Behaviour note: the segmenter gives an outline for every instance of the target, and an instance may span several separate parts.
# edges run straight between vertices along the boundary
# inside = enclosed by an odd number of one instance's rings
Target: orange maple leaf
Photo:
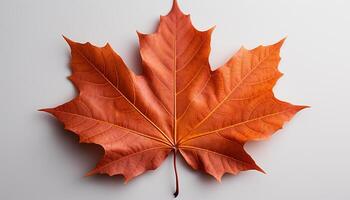
[[[160,25],[154,34],[142,34],[138,32],[143,71],[141,75],[134,74],[108,44],[102,48],[96,47],[88,43],[82,44],[66,39],[71,48],[72,59],[71,64],[73,73],[69,78],[79,90],[79,95],[71,101],[55,108],[42,110],[52,114],[64,123],[66,129],[79,135],[81,142],[101,145],[106,153],[95,169],[87,174],[105,173],[111,175],[121,174],[128,181],[148,170],[157,169],[170,152],[174,152],[174,167],[177,180],[176,157],[178,151],[191,167],[205,172],[220,180],[224,173],[236,174],[240,171],[253,169],[263,172],[246,152],[242,146],[248,141],[265,139],[279,129],[299,111],[307,106],[297,106],[278,100],[274,95],[272,89],[276,82],[282,76],[277,67],[280,60],[279,52],[284,40],[269,46],[260,46],[252,50],[248,50],[242,47],[228,62],[212,72],[208,60],[210,49],[210,40],[213,29],[202,31],[196,30],[191,23],[190,16],[182,13],[175,0],[169,14],[160,18]],[[175,197],[178,193],[178,179],[177,184]]]

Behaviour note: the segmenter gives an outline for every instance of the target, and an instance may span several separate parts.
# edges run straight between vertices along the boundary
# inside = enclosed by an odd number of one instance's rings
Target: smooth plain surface
[[[350,172],[349,118],[350,108],[350,67],[349,62],[350,28],[349,0],[320,1],[303,0],[287,1],[274,0],[260,1],[256,0],[238,1],[178,0],[183,11],[191,14],[194,25],[201,30],[217,25],[212,44],[211,63],[213,67],[223,64],[241,45],[250,48],[263,44],[271,44],[286,36],[287,40],[282,50],[281,70],[285,75],[277,84],[275,91],[280,99],[297,104],[311,105],[313,107],[303,111],[268,141],[247,144],[246,149],[268,174],[252,171],[244,172],[236,176],[226,175],[221,183],[217,183],[213,178],[191,169],[179,159],[180,187],[180,200],[199,199],[207,200],[218,199],[261,199],[278,200],[311,199],[326,200],[330,199],[345,200],[350,198],[349,186]],[[61,33],[74,40],[102,45],[108,41],[132,68],[138,71],[139,63],[138,42],[135,30],[148,33],[154,31],[160,14],[166,14],[171,6],[171,0],[124,1],[120,0],[100,1],[72,0],[52,1],[0,0],[0,56],[1,60],[0,97],[0,135],[0,199],[8,200],[27,199],[77,200],[108,199],[172,199],[174,183],[171,155],[157,171],[149,172],[124,185],[121,177],[110,177],[104,176],[84,177],[85,173],[94,167],[102,153],[101,149],[93,145],[80,144],[74,135],[63,130],[61,124],[48,114],[37,112],[38,108],[53,107],[70,99],[76,94],[73,86],[66,78],[70,73],[69,66],[70,50],[61,36]]]

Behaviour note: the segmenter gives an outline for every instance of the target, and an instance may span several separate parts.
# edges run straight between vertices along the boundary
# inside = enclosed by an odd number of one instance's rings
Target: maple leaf
[[[198,32],[191,23],[190,16],[182,13],[175,0],[169,14],[160,18],[160,23],[156,33],[146,35],[138,32],[143,71],[141,75],[134,74],[108,44],[101,48],[93,46],[89,43],[81,44],[65,38],[71,48],[72,59],[71,64],[73,73],[69,78],[79,90],[79,95],[71,101],[55,108],[42,110],[52,114],[64,124],[66,129],[79,135],[81,142],[101,145],[106,153],[98,164],[88,175],[103,173],[110,175],[124,175],[126,182],[148,170],[153,170],[160,166],[170,152],[174,152],[174,168],[176,175],[176,191],[174,195],[178,195],[178,178],[176,168],[176,156],[178,151],[191,167],[205,172],[220,180],[224,173],[236,174],[240,171],[249,170],[263,171],[246,152],[243,147],[248,141],[265,139],[279,129],[299,111],[307,106],[297,106],[278,100],[274,95],[272,89],[276,82],[282,75],[277,68],[280,58],[279,53],[284,40],[269,46],[260,46],[252,50],[248,50],[242,47],[228,62],[212,72],[208,60],[210,49],[210,42],[213,29]]]

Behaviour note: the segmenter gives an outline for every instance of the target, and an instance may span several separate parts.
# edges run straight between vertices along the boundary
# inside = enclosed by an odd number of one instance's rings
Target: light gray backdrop
[[[57,1],[39,0],[0,0],[0,171],[0,200],[33,200],[38,199],[67,200],[172,199],[174,183],[171,155],[159,169],[141,176],[125,185],[120,177],[95,176],[86,178],[84,174],[94,167],[102,153],[95,145],[78,144],[78,138],[67,132],[53,117],[35,110],[45,107],[52,107],[65,102],[76,95],[73,86],[66,78],[70,73],[68,66],[70,52],[61,34],[81,42],[89,41],[100,46],[108,41],[125,60],[127,64],[135,69],[139,64],[136,30],[148,33],[154,31],[160,14],[166,14],[171,6],[171,0],[111,0],[107,1],[79,0],[61,0]],[[193,170],[179,160],[179,167],[181,192],[178,199],[189,200],[237,199],[242,200],[254,199],[285,200],[305,199],[326,200],[332,199],[341,200],[350,199],[349,185],[350,121],[350,68],[349,61],[350,49],[350,3],[346,0],[295,0],[291,1],[275,0],[179,0],[180,5],[185,13],[190,13],[196,27],[203,30],[217,24],[213,38],[210,62],[214,67],[224,63],[243,43],[248,49],[263,44],[271,44],[286,36],[287,40],[282,50],[281,71],[286,74],[278,83],[275,92],[279,98],[297,104],[311,104],[312,108],[301,112],[279,133],[267,141],[248,144],[246,148],[267,173],[266,175],[252,171],[242,173],[237,176],[226,175],[221,183],[217,183],[214,179]]]

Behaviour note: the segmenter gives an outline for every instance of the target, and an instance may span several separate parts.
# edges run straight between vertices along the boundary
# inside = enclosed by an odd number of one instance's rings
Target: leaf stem
[[[174,149],[173,152],[173,157],[174,171],[176,179],[176,189],[173,195],[174,195],[175,199],[178,195],[179,193],[179,180],[177,171],[176,160],[177,149]]]

